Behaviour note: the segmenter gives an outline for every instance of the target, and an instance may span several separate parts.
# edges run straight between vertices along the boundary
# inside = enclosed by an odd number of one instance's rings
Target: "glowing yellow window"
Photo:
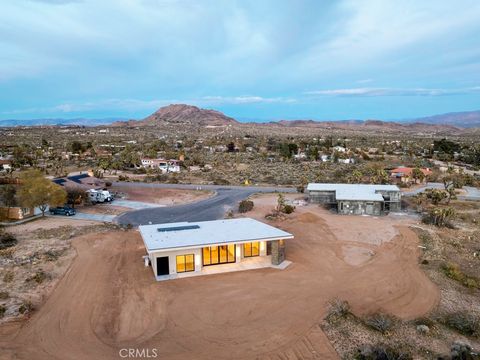
[[[193,271],[195,270],[194,258],[194,254],[189,254],[187,255],[180,255],[176,256],[176,267],[177,273]]]
[[[254,242],[250,243],[245,243],[244,246],[244,257],[248,257],[259,256],[260,243],[258,242]]]

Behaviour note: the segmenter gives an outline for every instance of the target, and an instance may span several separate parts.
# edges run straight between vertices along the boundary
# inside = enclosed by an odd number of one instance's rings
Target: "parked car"
[[[50,208],[50,214],[55,215],[60,215],[71,216],[76,214],[76,210],[67,206],[62,206],[64,207],[60,207]]]

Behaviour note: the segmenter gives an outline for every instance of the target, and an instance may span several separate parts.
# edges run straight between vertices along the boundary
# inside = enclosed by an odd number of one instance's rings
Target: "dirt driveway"
[[[439,292],[417,265],[418,251],[416,235],[405,226],[397,225],[393,220],[368,217],[336,217],[336,221],[343,222],[343,234],[339,239],[327,221],[331,215],[316,207],[301,207],[287,220],[275,225],[293,233],[296,239],[287,243],[287,258],[294,262],[285,270],[266,269],[183,279],[156,283],[150,268],[143,267],[141,256],[145,253],[138,232],[112,232],[107,234],[82,236],[74,241],[78,256],[49,299],[28,322],[0,327],[1,359],[120,359],[119,352],[121,348],[155,349],[161,359],[329,359],[338,357],[318,325],[325,314],[326,302],[335,297],[348,300],[357,314],[383,309],[403,318],[413,318],[424,314],[438,303]],[[273,203],[275,197],[256,199],[256,211],[250,215],[261,217]],[[388,231],[383,241],[378,241],[381,233],[376,228],[383,220]],[[369,233],[358,236],[369,223],[374,242],[368,241]]]

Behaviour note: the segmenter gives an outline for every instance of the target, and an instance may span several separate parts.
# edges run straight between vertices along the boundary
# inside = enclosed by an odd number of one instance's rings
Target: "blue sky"
[[[276,1],[124,0],[0,0],[0,119],[103,117],[142,118],[169,103],[186,103],[219,110],[239,119],[259,120],[307,118],[312,119],[402,119],[456,111],[480,110],[480,0],[403,0]]]

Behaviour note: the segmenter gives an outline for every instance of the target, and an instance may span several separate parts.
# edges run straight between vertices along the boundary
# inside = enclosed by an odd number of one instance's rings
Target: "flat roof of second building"
[[[375,191],[400,191],[397,185],[358,184],[346,184],[324,183],[309,183],[307,187],[307,191],[335,191],[335,196],[336,200],[372,201],[384,201],[383,196]]]
[[[241,218],[237,219],[229,219],[198,222],[184,222],[147,225],[138,226],[146,247],[148,251],[163,250],[169,250],[179,248],[186,248],[201,247],[216,244],[236,243],[243,242],[265,240],[292,239],[293,235],[277,228],[256,220],[249,218]]]

